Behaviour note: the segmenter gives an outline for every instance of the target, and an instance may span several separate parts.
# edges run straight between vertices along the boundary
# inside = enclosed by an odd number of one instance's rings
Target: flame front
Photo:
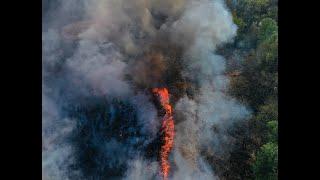
[[[172,113],[172,106],[170,105],[169,98],[169,93],[167,89],[168,88],[153,88],[152,92],[157,95],[161,104],[165,111],[165,115],[164,115],[162,123],[161,130],[162,131],[164,136],[163,141],[163,145],[161,146],[160,155],[161,172],[164,180],[167,180],[170,169],[170,165],[168,161],[169,154],[173,146],[174,140],[174,133],[175,135],[174,127],[174,123]]]

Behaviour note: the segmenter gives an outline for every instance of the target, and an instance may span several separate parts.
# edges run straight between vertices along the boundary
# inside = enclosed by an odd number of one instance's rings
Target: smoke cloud
[[[42,155],[43,179],[159,179],[159,163],[151,147],[156,147],[161,121],[149,88],[167,86],[172,98],[176,134],[174,148],[169,159],[172,164],[169,179],[219,179],[214,170],[214,165],[209,165],[203,156],[203,152],[211,154],[225,154],[232,148],[232,144],[225,131],[236,121],[246,119],[250,113],[247,109],[225,93],[229,82],[225,74],[226,64],[224,57],[216,53],[216,49],[232,41],[236,34],[237,28],[230,13],[222,0],[96,0],[82,1],[43,0],[43,86],[42,90],[43,102],[42,106],[43,116],[43,146]]]

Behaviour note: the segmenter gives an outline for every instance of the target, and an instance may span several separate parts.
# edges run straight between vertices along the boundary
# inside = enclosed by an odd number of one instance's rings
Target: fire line
[[[163,175],[163,179],[166,180],[168,179],[168,175],[170,170],[170,164],[168,160],[169,155],[174,143],[174,133],[175,135],[174,126],[174,122],[172,114],[172,106],[170,105],[169,98],[169,93],[167,89],[168,88],[153,88],[152,91],[155,95],[157,95],[161,105],[164,109],[165,110],[165,114],[162,121],[161,131],[162,131],[164,136],[163,140],[163,144],[161,147],[160,154],[160,158],[161,174]]]

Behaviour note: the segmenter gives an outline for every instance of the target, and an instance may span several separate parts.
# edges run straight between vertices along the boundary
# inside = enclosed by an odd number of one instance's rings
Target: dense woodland
[[[221,168],[223,171],[222,177],[226,179],[251,179],[266,180],[277,179],[278,171],[278,24],[278,0],[228,0],[227,5],[231,9],[234,21],[238,27],[238,33],[234,42],[222,51],[229,61],[229,71],[234,74],[231,79],[231,85],[228,92],[252,110],[252,117],[247,121],[238,122],[230,133],[236,141],[236,145],[227,161],[223,163]]]

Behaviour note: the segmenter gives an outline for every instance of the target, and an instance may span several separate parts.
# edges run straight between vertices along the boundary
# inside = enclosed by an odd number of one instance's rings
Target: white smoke
[[[123,178],[126,180],[133,180],[152,179],[161,179],[159,175],[159,166],[157,162],[152,162],[145,160],[142,158],[138,158],[129,163],[129,168],[127,172],[126,171],[126,176]]]
[[[128,84],[124,80],[124,72],[127,64],[122,61],[121,54],[114,49],[112,44],[104,44],[99,47],[96,43],[89,41],[81,40],[77,49],[73,56],[69,59],[67,59],[67,65],[72,74],[73,72],[75,77],[74,79],[80,88],[87,86],[94,91],[93,94],[104,95],[108,95],[125,96],[130,94],[130,88]]]
[[[197,168],[192,167],[188,161],[181,155],[179,151],[176,150],[173,152],[174,156],[174,161],[178,166],[176,171],[174,172],[172,180],[179,180],[183,179],[188,180],[192,180],[196,179],[203,180],[213,180],[218,179],[213,173],[213,172],[209,165],[208,165],[200,158],[197,159]]]
[[[224,74],[226,66],[225,59],[221,56],[215,53],[216,49],[224,44],[232,41],[236,34],[237,26],[233,23],[231,14],[222,0],[90,0],[88,1],[58,1],[52,8],[50,3],[44,16],[43,45],[43,148],[43,172],[46,179],[68,179],[66,167],[74,161],[72,153],[72,145],[68,142],[67,137],[74,127],[74,120],[66,119],[61,115],[65,112],[59,107],[70,99],[76,99],[80,96],[93,96],[125,98],[130,97],[131,102],[138,108],[138,118],[144,134],[150,134],[150,139],[154,138],[159,127],[154,106],[143,92],[136,93],[137,89],[130,80],[132,66],[142,61],[137,56],[150,49],[152,44],[164,33],[169,40],[183,48],[182,61],[182,76],[199,84],[199,93],[192,98],[185,96],[176,102],[174,111],[178,118],[185,120],[176,125],[176,135],[174,149],[171,155],[173,165],[170,177],[174,179],[218,179],[212,169],[201,157],[201,151],[208,147],[214,152],[226,150],[221,146],[229,139],[224,136],[224,131],[232,125],[234,121],[247,117],[249,113],[247,109],[224,93],[228,86],[228,79]],[[146,159],[137,157],[135,161],[128,161],[129,168],[124,179],[151,179],[157,177],[158,169],[157,162],[150,162]],[[118,145],[116,149],[108,148],[114,141],[105,144],[105,149],[111,155],[124,145]],[[212,126],[219,127],[219,132],[212,131]],[[165,21],[156,16],[165,16]],[[161,24],[158,29],[155,24]],[[69,93],[63,93],[67,88]]]
[[[69,179],[67,175],[68,171],[67,170],[68,166],[72,164],[73,158],[71,149],[71,145],[66,140],[72,131],[74,127],[74,122],[69,119],[62,118],[57,107],[57,104],[53,100],[46,96],[43,96],[43,102],[42,107],[43,111],[42,122],[42,136],[43,140],[42,147],[42,163],[43,179]]]

